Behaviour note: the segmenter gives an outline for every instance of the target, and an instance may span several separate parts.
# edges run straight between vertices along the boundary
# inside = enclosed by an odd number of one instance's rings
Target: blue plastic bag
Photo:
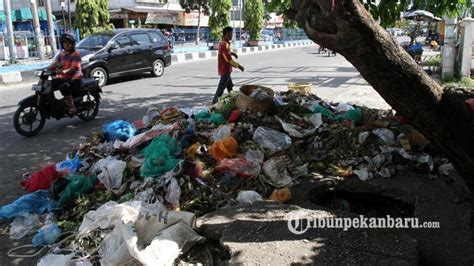
[[[103,128],[104,133],[107,140],[108,141],[113,141],[118,140],[125,141],[131,137],[133,137],[137,131],[134,125],[129,122],[122,120],[117,120],[106,124]]]
[[[42,214],[51,211],[56,208],[56,202],[49,198],[49,191],[45,190],[38,190],[36,192],[24,195],[19,198],[13,202],[7,205],[0,207],[0,219],[8,219],[18,217],[25,213],[31,213]]]
[[[62,172],[66,171],[71,174],[77,172],[80,167],[83,166],[83,161],[79,159],[77,153],[73,159],[68,158],[65,160],[56,164],[56,169],[58,172]]]
[[[51,245],[54,244],[55,240],[60,236],[61,232],[61,230],[57,224],[51,223],[52,224],[47,224],[42,227],[38,232],[39,233],[35,234],[32,240],[32,244],[35,246]]]

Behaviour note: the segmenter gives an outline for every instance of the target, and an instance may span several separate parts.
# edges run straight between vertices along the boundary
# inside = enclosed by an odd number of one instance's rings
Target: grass
[[[424,63],[425,66],[440,66],[441,64],[441,55],[439,54],[431,58],[425,62]]]
[[[450,78],[442,80],[442,85],[445,87],[458,87],[469,88],[474,89],[474,80],[468,77],[464,77],[460,79],[458,79]]]

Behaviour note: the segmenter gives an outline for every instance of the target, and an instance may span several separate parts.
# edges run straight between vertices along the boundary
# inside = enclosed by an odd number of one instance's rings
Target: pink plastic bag
[[[246,160],[243,156],[238,158],[230,159],[224,159],[220,161],[215,170],[219,172],[231,172],[243,177],[255,177],[261,172],[261,167],[258,163]]]

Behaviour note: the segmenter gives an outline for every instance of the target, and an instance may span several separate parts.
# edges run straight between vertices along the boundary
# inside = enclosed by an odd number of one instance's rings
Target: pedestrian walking
[[[223,93],[226,87],[228,92],[232,91],[234,85],[232,81],[231,76],[232,68],[239,68],[243,72],[245,68],[232,58],[233,55],[237,59],[238,57],[235,53],[231,52],[230,43],[232,39],[233,29],[232,27],[225,27],[223,30],[223,40],[219,43],[218,58],[218,73],[220,76],[220,80],[215,94],[213,100],[213,104],[217,103],[218,99]]]

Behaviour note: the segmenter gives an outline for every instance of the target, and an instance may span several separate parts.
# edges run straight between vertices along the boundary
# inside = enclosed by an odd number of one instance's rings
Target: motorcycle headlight
[[[88,54],[81,58],[81,63],[87,63],[91,60],[89,59],[92,58],[93,54]]]

